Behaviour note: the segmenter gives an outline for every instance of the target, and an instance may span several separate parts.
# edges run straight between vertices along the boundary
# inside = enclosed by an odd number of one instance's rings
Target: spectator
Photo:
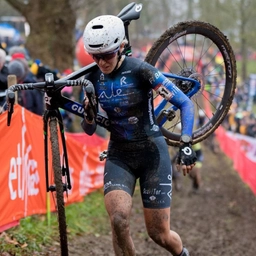
[[[6,52],[2,49],[0,47],[0,107],[2,107],[5,103],[5,97],[7,86],[8,86],[7,83],[8,70],[6,66]],[[2,108],[1,109],[2,111]]]
[[[40,81],[44,81],[45,79],[45,74],[48,73],[52,73],[54,77],[54,80],[58,80],[60,78],[58,72],[55,70],[50,69],[48,66],[43,64],[40,59],[35,59],[33,63],[31,64],[30,71],[35,75],[37,80]]]
[[[22,83],[24,81],[26,74],[25,68],[23,64],[19,61],[18,60],[14,60],[10,62],[7,67],[8,67],[8,73],[11,75],[15,75],[17,79],[17,83]]]
[[[26,108],[28,110],[36,114],[41,115],[43,114],[44,108],[43,98],[43,94],[41,91],[37,90],[28,90],[26,91],[22,91],[18,93],[18,103],[22,106]],[[20,46],[14,46],[9,49],[9,54],[11,58],[11,62],[15,60],[18,61],[23,64],[23,65],[25,69],[25,76],[22,80],[21,83],[32,83],[37,82],[37,78],[36,77],[31,71],[29,67],[28,60],[27,62],[28,56],[27,51],[24,47]]]
[[[247,129],[247,135],[252,137],[256,138],[256,116],[254,114],[250,114],[248,118]]]
[[[13,46],[9,48],[8,55],[11,56],[12,59],[21,58],[28,59],[28,57],[27,50],[22,46]]]
[[[44,107],[43,102],[43,95],[41,91],[37,90],[25,90],[23,91],[19,91],[18,94],[18,103],[22,106],[26,108],[28,110],[36,114],[41,115],[43,114]],[[28,65],[25,59],[19,59],[19,58],[11,61],[8,65],[9,74],[13,74],[17,76],[17,82],[20,83],[32,83],[37,81],[29,70]]]

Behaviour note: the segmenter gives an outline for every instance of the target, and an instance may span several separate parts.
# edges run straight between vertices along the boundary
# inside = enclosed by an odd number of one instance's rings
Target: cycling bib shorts
[[[109,192],[115,190],[124,190],[132,196],[133,195],[137,179],[139,179],[140,186],[140,190],[144,207],[147,208],[165,208],[170,207],[172,195],[172,170],[170,158],[166,142],[162,136],[150,137],[146,140],[139,142],[122,143],[110,141],[108,151],[108,156],[106,162],[104,174],[104,192],[105,196]]]

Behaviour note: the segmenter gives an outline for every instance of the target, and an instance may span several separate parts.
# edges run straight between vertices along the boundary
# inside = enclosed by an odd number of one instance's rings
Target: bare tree
[[[26,19],[30,26],[30,34],[26,42],[26,47],[28,50],[31,58],[37,58],[42,60],[42,62],[53,68],[57,68],[60,72],[67,68],[73,67],[74,53],[75,46],[74,37],[74,32],[76,21],[75,11],[73,10],[69,0],[53,0],[49,1],[37,0],[29,1],[7,0],[6,1],[23,15]]]
[[[123,0],[110,0],[106,1],[98,0],[53,0],[49,1],[43,0],[5,0],[21,14],[25,17],[29,24],[31,29],[30,34],[26,41],[26,46],[32,58],[39,58],[46,64],[61,71],[69,67],[73,67],[75,48],[76,44],[75,37],[75,32],[76,24],[79,24],[79,28],[81,33],[88,21],[97,16],[103,14],[111,14],[115,15],[131,1]],[[241,53],[242,59],[242,78],[244,79],[247,75],[246,63],[247,64],[248,49],[255,50],[255,41],[256,33],[254,27],[254,19],[256,11],[256,1],[252,0],[187,0],[182,2],[174,0],[162,0],[157,2],[152,0],[141,0],[135,2],[143,4],[143,11],[140,20],[132,23],[130,27],[130,38],[135,45],[142,46],[153,41],[166,29],[177,22],[195,18],[207,21],[218,27],[227,35],[237,52]],[[1,13],[3,13],[2,7],[0,9]]]
[[[255,22],[254,22],[256,11],[256,5],[254,0],[238,0],[237,3],[237,24],[239,32],[240,50],[240,51],[242,58],[242,63],[241,76],[243,81],[247,78],[248,74],[247,73],[247,66],[249,53],[248,49],[252,49],[253,46],[255,49]],[[251,44],[250,46],[250,42],[254,42]],[[233,1],[232,4],[234,4]]]

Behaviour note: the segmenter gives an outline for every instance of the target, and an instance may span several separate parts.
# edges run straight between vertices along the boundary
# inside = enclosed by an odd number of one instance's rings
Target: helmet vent
[[[91,45],[89,43],[89,47],[94,48],[99,48],[103,46],[103,44]]]
[[[114,42],[115,43],[117,43],[119,40],[117,37]]]
[[[91,28],[94,29],[102,29],[103,27],[103,25],[95,25]]]

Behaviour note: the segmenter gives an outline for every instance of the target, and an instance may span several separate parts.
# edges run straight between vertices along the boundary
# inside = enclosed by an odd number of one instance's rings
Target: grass
[[[58,232],[57,221],[55,217],[56,213],[52,213],[51,224],[49,227],[46,215],[37,215],[28,217],[20,221],[20,225],[10,229],[0,234],[0,256],[4,253],[10,253],[8,255],[22,256],[27,255],[39,255],[40,251],[42,251],[44,247],[49,247],[58,242]],[[109,223],[103,200],[103,194],[101,190],[98,190],[86,196],[83,202],[69,205],[66,208],[66,214],[68,229],[68,235],[70,240],[76,236],[79,235],[92,233],[96,235],[99,233],[107,233],[109,230]],[[102,225],[102,223],[106,223],[106,225]]]

